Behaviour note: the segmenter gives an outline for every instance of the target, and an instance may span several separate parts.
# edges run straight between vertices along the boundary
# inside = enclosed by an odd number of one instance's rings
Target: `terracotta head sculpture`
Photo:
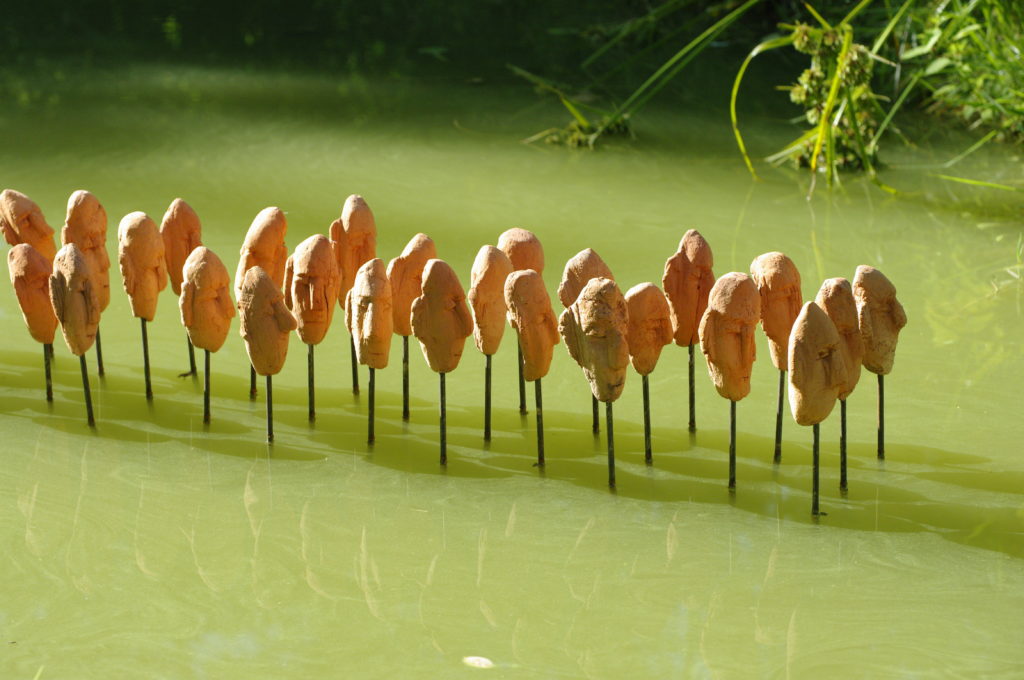
[[[358,362],[375,369],[384,369],[388,364],[393,328],[392,303],[392,292],[383,260],[376,257],[362,264],[357,273],[352,287],[346,295],[345,308],[347,325],[354,340]]]
[[[824,281],[815,299],[815,304],[823,310],[835,326],[841,340],[840,349],[845,369],[845,377],[838,398],[846,399],[856,386],[860,376],[864,352],[864,346],[860,331],[856,304],[850,282],[844,278],[832,278]]]
[[[224,343],[231,325],[231,320],[235,315],[235,307],[230,297],[231,279],[228,271],[218,256],[206,247],[199,246],[190,253],[183,266],[183,279],[179,301],[181,319],[194,346],[212,352],[218,351]]]
[[[847,372],[841,347],[843,343],[835,326],[822,309],[811,301],[804,305],[793,326],[788,351],[788,369],[789,373],[788,396],[793,416],[798,424],[807,426],[820,423],[829,415],[841,390],[847,379]]]
[[[774,366],[779,370],[786,370],[787,363],[787,350],[790,331],[802,305],[801,283],[799,272],[790,258],[779,252],[769,252],[755,258],[751,265],[751,275],[758,288],[761,299],[761,325],[769,341],[769,347]]]
[[[542,246],[538,238],[530,231],[520,228],[512,228],[502,233],[499,237],[497,247],[504,252],[511,262],[514,270],[532,269],[538,273],[543,275],[544,263],[544,255]]]
[[[590,385],[594,397],[603,402],[614,401],[620,396],[624,386],[629,359],[627,340],[628,328],[628,312],[625,299],[617,285],[611,279],[597,278],[589,281],[572,304],[560,316],[559,329],[570,355],[581,367]]]
[[[504,287],[504,298],[507,309],[508,322],[516,330],[523,355],[523,376],[525,381],[534,381],[547,375],[551,363],[554,345],[559,343],[558,327],[548,294],[541,275],[532,270],[516,271],[507,277]]]
[[[568,260],[563,271],[562,279],[558,288],[558,297],[563,307],[569,307],[577,298],[585,285],[593,278],[605,278],[614,281],[614,276],[609,268],[598,254],[590,248],[586,248]]]
[[[89,263],[94,280],[94,287],[100,306],[101,312],[108,307],[110,299],[109,270],[111,265],[106,246],[108,217],[104,208],[93,194],[84,190],[78,190],[70,195],[67,206],[66,220],[61,232],[62,245],[73,243],[79,247]]]
[[[127,215],[121,221],[118,228],[118,254],[124,289],[129,297],[133,316],[152,321],[154,317],[159,293],[168,285],[163,242],[156,223],[144,213],[136,211]]]
[[[56,249],[53,239],[54,230],[48,225],[38,205],[27,196],[13,189],[5,189],[0,194],[0,228],[7,243],[13,246],[24,243],[33,247],[50,262],[55,257]]]
[[[296,321],[284,304],[282,291],[261,267],[256,266],[249,269],[244,276],[238,306],[240,313],[240,330],[251,363],[257,373],[264,376],[277,374],[282,368],[286,358],[290,332],[296,329]]]
[[[428,260],[436,258],[437,254],[434,242],[426,234],[418,233],[410,241],[399,256],[395,258],[388,264],[387,273],[392,295],[393,323],[394,332],[403,336],[411,335],[410,314],[413,301],[421,295],[423,271]]]
[[[631,362],[635,370],[641,375],[647,375],[654,370],[663,347],[673,341],[673,330],[670,318],[670,308],[665,296],[660,289],[651,283],[641,283],[630,289],[625,296],[628,311],[629,323],[627,339]]]
[[[686,232],[680,242],[677,252],[666,261],[662,281],[664,291],[669,303],[675,343],[680,346],[689,346],[699,342],[698,328],[706,308],[710,291],[715,282],[713,271],[713,256],[710,246],[697,230],[691,229]]]
[[[183,265],[194,249],[202,245],[201,236],[201,224],[198,216],[188,203],[180,198],[174,198],[164,215],[160,227],[160,232],[164,243],[166,264],[172,290],[175,295],[180,295],[183,278]]]
[[[240,252],[240,259],[234,282],[236,298],[240,298],[245,275],[250,267],[260,266],[270,278],[273,284],[280,289],[283,285],[284,273],[288,254],[285,242],[287,230],[287,221],[284,213],[278,207],[268,207],[259,212],[249,228]]]
[[[474,338],[476,346],[480,352],[486,355],[492,355],[497,352],[504,332],[506,316],[505,282],[513,270],[511,262],[503,252],[494,246],[484,245],[478,252],[473,264],[471,275],[471,284],[468,296],[474,318]]]
[[[411,322],[413,333],[420,343],[424,355],[431,369],[436,372],[445,373],[455,370],[460,360],[466,338],[472,333],[473,325],[463,290],[457,276],[450,266],[442,260],[432,259],[426,265],[423,276],[422,293],[413,303],[411,313]]]
[[[743,273],[731,272],[719,278],[710,292],[708,305],[699,327],[700,344],[707,361],[709,373],[719,394],[723,397],[737,402],[749,394],[752,365],[756,357],[754,331],[761,316],[761,297],[751,277]]]
[[[864,345],[863,365],[875,374],[886,375],[892,370],[899,332],[907,323],[906,313],[896,297],[896,289],[883,273],[873,267],[862,265],[857,267],[853,285],[854,295],[858,310],[860,330]]]
[[[302,241],[287,261],[284,285],[284,297],[286,306],[292,310],[297,322],[297,332],[304,344],[318,345],[324,338],[332,320],[340,281],[340,276],[332,247],[328,238],[321,234],[316,234]]]
[[[354,194],[347,197],[340,218],[332,223],[329,231],[342,278],[340,290],[339,304],[344,305],[344,297],[352,286],[358,269],[367,261],[376,257],[376,239],[377,233],[373,213],[362,196]]]
[[[52,271],[51,264],[35,249],[27,244],[18,244],[9,251],[7,260],[11,281],[14,288],[25,323],[33,339],[44,344],[53,344],[57,322],[49,294],[49,279]]]
[[[60,323],[66,343],[73,354],[83,356],[94,343],[100,316],[99,304],[93,287],[93,280],[88,263],[81,250],[72,243],[62,247],[55,257],[49,283],[50,298],[56,318]]]

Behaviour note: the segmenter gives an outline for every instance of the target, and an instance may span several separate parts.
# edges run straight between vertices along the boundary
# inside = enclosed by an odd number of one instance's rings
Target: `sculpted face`
[[[238,301],[240,316],[240,332],[245,344],[252,365],[257,373],[264,376],[277,374],[282,368],[286,358],[290,332],[296,329],[296,321],[284,303],[282,292],[261,267],[256,266],[248,270],[243,279],[241,296]]]
[[[471,285],[468,296],[474,318],[474,338],[476,346],[483,354],[494,355],[498,349],[504,332],[506,311],[505,286],[506,280],[513,270],[511,262],[503,252],[494,246],[486,245],[479,250],[473,264],[471,276]]]
[[[642,283],[630,289],[625,296],[628,312],[629,323],[627,341],[632,365],[639,374],[646,375],[654,370],[663,347],[672,341],[673,335],[669,306],[664,294],[657,287],[650,283]]]
[[[57,323],[49,293],[49,280],[51,273],[51,264],[36,250],[27,244],[19,244],[10,250],[7,260],[11,280],[27,327],[32,338],[43,344],[53,344]]]
[[[577,254],[566,263],[558,290],[558,297],[564,308],[568,307],[576,300],[584,286],[593,278],[605,278],[614,281],[614,277],[610,269],[596,252],[588,248]]]
[[[698,231],[691,229],[686,232],[679,245],[678,251],[666,261],[662,281],[669,304],[675,343],[680,346],[691,346],[699,341],[698,328],[707,305],[708,297],[715,282],[713,271],[713,256],[710,246]]]
[[[700,344],[707,361],[709,373],[720,395],[737,402],[749,394],[752,365],[756,357],[754,330],[761,317],[761,297],[752,279],[745,274],[732,272],[719,277],[710,293],[708,305],[699,327]]]
[[[47,224],[38,205],[24,194],[10,189],[5,189],[0,194],[0,228],[8,244],[13,245],[25,243],[35,248],[50,262],[55,257],[56,248],[53,239],[54,230]]]
[[[841,340],[840,348],[846,373],[838,398],[846,399],[856,386],[860,376],[864,352],[864,346],[860,331],[856,304],[850,282],[844,278],[832,278],[824,281],[815,299],[815,304],[823,310],[835,326]]]
[[[167,278],[163,241],[155,222],[143,212],[133,212],[123,218],[118,226],[119,262],[124,288],[129,297],[133,316],[152,321],[155,315],[159,292],[166,288]]]
[[[356,352],[359,363],[378,369],[386,368],[388,362],[393,328],[392,305],[392,294],[383,259],[375,258],[363,264],[357,272],[353,286],[347,294],[345,306],[347,323],[355,342]]]
[[[888,374],[892,369],[899,332],[907,324],[907,317],[903,308],[896,297],[896,289],[883,273],[870,266],[862,265],[857,268],[853,286],[858,311],[860,330],[864,345],[864,354],[863,365],[874,373],[882,375]]]
[[[54,312],[61,326],[66,343],[73,354],[80,356],[86,353],[94,342],[100,317],[99,304],[93,288],[93,279],[88,263],[81,250],[72,243],[62,247],[55,257],[49,283],[50,297]]]
[[[431,259],[426,265],[423,277],[422,294],[412,303],[411,322],[413,333],[420,343],[425,357],[432,371],[446,373],[455,369],[460,361],[466,337],[472,333],[473,325],[463,290],[455,273],[447,263],[438,259]]]
[[[751,275],[760,292],[761,300],[761,319],[762,327],[769,340],[769,345],[773,363],[778,370],[786,370],[787,362],[787,350],[790,331],[797,316],[801,312],[802,300],[800,274],[791,259],[779,252],[769,252],[757,257],[751,264]]]
[[[282,288],[286,263],[288,255],[285,240],[287,229],[287,221],[283,212],[278,207],[268,207],[258,213],[247,233],[240,252],[240,259],[234,280],[236,297],[240,298],[245,275],[250,267],[259,266],[264,270],[278,288]]]
[[[436,258],[437,254],[434,242],[426,234],[418,233],[410,241],[400,255],[388,264],[387,273],[392,294],[393,308],[393,322],[394,332],[407,337],[412,334],[410,315],[412,303],[422,292],[423,270],[428,260]]]
[[[292,311],[296,318],[298,335],[305,344],[314,345],[322,341],[332,321],[340,278],[330,241],[324,235],[318,234],[308,238],[298,245],[294,254],[287,260],[284,287],[285,303]]]
[[[508,309],[508,322],[517,332],[523,355],[523,376],[526,381],[534,381],[547,375],[551,363],[554,345],[559,343],[558,328],[549,297],[541,275],[531,269],[512,273],[507,277],[504,288],[504,299]]]
[[[106,247],[106,239],[108,218],[106,211],[94,195],[84,190],[77,190],[70,196],[67,206],[66,220],[61,233],[62,245],[73,243],[82,251],[88,262],[94,278],[94,287],[100,306],[101,313],[109,305],[110,295],[109,275],[110,261]]]
[[[206,247],[199,246],[190,253],[183,266],[183,279],[179,301],[181,319],[194,346],[212,352],[219,351],[225,340],[236,310],[230,296],[231,280],[227,269],[218,256]]]
[[[538,238],[530,231],[520,228],[512,228],[502,233],[499,237],[497,244],[498,249],[504,252],[511,262],[515,271],[531,269],[543,275],[544,263],[544,255],[542,246]]]
[[[794,418],[799,425],[814,425],[824,420],[834,407],[835,401],[847,378],[847,373],[841,349],[842,342],[834,325],[822,309],[811,301],[804,305],[793,326],[788,351],[789,362],[788,366],[789,374],[788,396]]]
[[[165,246],[165,260],[172,289],[176,295],[180,295],[183,278],[183,265],[194,249],[201,245],[201,223],[195,211],[182,198],[175,198],[165,213],[160,226],[160,232]]]
[[[604,278],[596,278],[589,281],[569,308],[563,311],[559,320],[559,329],[570,355],[581,367],[591,387],[593,395],[601,402],[614,401],[620,396],[624,385],[629,358],[627,339],[628,329],[628,311],[625,299],[614,281]]]
[[[358,269],[367,261],[376,257],[376,229],[374,216],[370,208],[362,196],[353,194],[346,199],[342,211],[341,217],[332,224],[329,231],[341,275],[341,287],[339,291],[339,303],[344,305],[344,297],[352,286]]]

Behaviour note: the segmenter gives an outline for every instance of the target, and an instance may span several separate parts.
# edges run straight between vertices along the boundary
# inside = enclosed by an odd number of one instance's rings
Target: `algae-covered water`
[[[800,267],[807,300],[825,277],[852,276],[857,264],[877,265],[894,281],[909,317],[886,388],[887,461],[875,458],[875,379],[866,372],[850,401],[850,491],[839,495],[837,417],[822,425],[822,518],[810,516],[810,431],[785,418],[782,465],[771,465],[777,378],[760,331],[752,394],[738,406],[738,490],[727,492],[728,409],[698,365],[696,436],[686,432],[686,350],[668,346],[651,380],[654,466],[644,466],[640,382],[633,373],[615,410],[618,492],[608,491],[604,441],[591,435],[587,383],[561,346],[544,384],[547,467],[534,469],[534,414],[519,418],[510,333],[495,358],[495,436],[482,445],[483,357],[468,343],[459,369],[448,376],[448,466],[437,465],[437,381],[412,343],[412,422],[401,422],[401,339],[377,379],[377,444],[365,445],[366,395],[352,395],[342,313],[317,351],[318,421],[307,423],[305,347],[293,336],[288,362],[274,383],[276,444],[266,445],[263,394],[249,401],[247,360],[236,328],[213,361],[213,423],[202,426],[202,383],[177,377],[188,362],[174,295],[165,290],[149,332],[155,400],[144,400],[140,335],[113,267],[113,300],[101,322],[107,376],[100,381],[89,353],[97,428],[86,427],[78,362],[57,337],[53,406],[43,400],[42,349],[26,333],[10,286],[0,296],[0,584],[0,675],[6,678],[621,677],[1019,677],[1024,664],[1024,462],[1021,450],[1022,297],[1019,194],[944,182],[936,173],[1019,182],[1017,151],[988,146],[948,171],[939,167],[971,142],[936,138],[927,150],[892,147],[887,181],[911,192],[896,199],[857,178],[807,200],[807,183],[786,171],[770,171],[756,184],[745,174],[723,115],[653,110],[637,124],[637,144],[614,143],[595,153],[517,144],[562,116],[520,86],[126,67],[2,76],[9,102],[0,113],[0,183],[31,195],[58,231],[70,192],[93,190],[109,212],[108,249],[114,254],[119,217],[140,209],[158,220],[174,196],[186,198],[203,220],[203,239],[233,271],[243,233],[259,209],[274,204],[288,212],[288,246],[328,227],[350,192],[364,195],[377,216],[379,256],[389,260],[419,230],[432,236],[465,285],[476,250],[512,225],[533,229],[546,248],[545,279],[553,298],[564,261],[586,246],[601,253],[623,286],[655,281],[686,228],[699,228],[714,248],[716,274],[745,269],[761,251],[784,250]],[[796,134],[783,123],[754,118],[747,123],[751,146],[765,154]]]

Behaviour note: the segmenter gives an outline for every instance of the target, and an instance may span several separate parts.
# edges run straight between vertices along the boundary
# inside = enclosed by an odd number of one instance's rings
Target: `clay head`
[[[62,245],[73,243],[79,247],[89,263],[94,279],[94,287],[100,306],[101,312],[108,307],[110,299],[109,270],[110,262],[106,247],[106,240],[108,220],[107,213],[96,197],[90,192],[83,190],[77,190],[69,196],[65,223],[61,232]]]
[[[285,243],[285,238],[287,231],[287,221],[284,213],[278,207],[266,207],[258,213],[248,230],[240,252],[240,259],[234,282],[236,298],[240,298],[245,275],[249,268],[259,266],[267,273],[276,287],[280,289],[283,285],[284,273],[288,253]]]
[[[257,373],[264,376],[277,374],[282,368],[286,358],[290,332],[296,329],[296,321],[284,304],[282,291],[261,267],[256,266],[249,269],[243,278],[241,295],[238,300],[240,315],[240,330],[251,363]]]
[[[423,275],[422,294],[413,303],[411,311],[411,324],[413,333],[420,343],[424,355],[431,369],[436,372],[445,373],[455,370],[460,360],[466,338],[473,332],[472,320],[461,285],[455,273],[444,260],[432,259],[427,262]]]
[[[471,275],[471,285],[468,296],[474,319],[474,340],[479,351],[486,355],[492,355],[497,352],[504,332],[506,312],[505,285],[506,280],[513,270],[511,262],[503,252],[494,246],[484,245],[478,252],[473,264]]]
[[[180,295],[183,278],[183,265],[193,250],[202,244],[201,237],[201,223],[195,211],[182,198],[174,198],[164,215],[160,227],[160,232],[164,243],[166,264],[172,290],[176,295]]]
[[[831,411],[847,377],[841,349],[842,341],[833,323],[821,308],[811,301],[804,305],[793,326],[788,349],[788,369],[789,373],[788,394],[792,414],[798,424],[807,426],[819,423],[825,419]]]
[[[753,279],[744,273],[732,272],[719,277],[709,295],[708,306],[702,318],[699,328],[700,344],[708,365],[709,374],[719,394],[723,397],[737,402],[749,394],[752,365],[756,357],[754,331],[761,316],[761,298]]]
[[[354,194],[346,198],[340,218],[332,223],[329,232],[341,274],[341,287],[339,291],[339,304],[343,305],[345,296],[354,283],[356,273],[363,263],[376,257],[376,239],[377,233],[373,213],[362,196]]]
[[[581,367],[590,385],[594,397],[603,402],[614,401],[620,396],[624,386],[629,359],[627,340],[628,328],[628,311],[625,299],[615,282],[606,278],[594,278],[587,283],[577,298],[561,315],[559,321],[559,331],[565,342],[570,355]]]
[[[427,235],[419,233],[413,237],[399,256],[395,258],[388,264],[387,273],[392,295],[393,323],[394,333],[405,336],[411,335],[410,314],[413,301],[421,294],[423,270],[428,260],[437,257],[435,244]]]
[[[507,277],[504,287],[504,300],[508,310],[507,314],[509,323],[517,333],[523,356],[523,376],[526,381],[534,381],[547,375],[551,363],[554,345],[559,343],[558,327],[552,308],[550,300],[541,275],[532,270],[516,271]]]
[[[121,221],[118,228],[118,254],[124,289],[129,297],[133,316],[152,321],[154,317],[159,293],[168,285],[163,242],[156,223],[144,213],[138,211],[126,215]]]
[[[340,278],[333,250],[327,237],[317,234],[302,241],[287,261],[284,285],[284,302],[296,318],[298,335],[305,344],[314,345],[322,341],[332,321]]]
[[[362,265],[357,272],[352,288],[346,295],[345,308],[347,325],[353,338],[359,363],[377,369],[384,369],[388,363],[393,327],[392,304],[392,293],[383,259],[373,258]]]
[[[846,373],[838,398],[846,399],[853,390],[859,380],[864,353],[864,346],[860,331],[856,304],[850,282],[844,278],[832,278],[824,281],[815,299],[815,304],[823,310],[835,326],[841,340],[840,348]]]
[[[53,344],[57,321],[49,295],[49,280],[51,273],[51,264],[35,249],[27,244],[18,244],[9,251],[7,260],[11,281],[14,288],[25,323],[33,339],[44,344]]]
[[[769,252],[755,258],[751,265],[751,275],[759,290],[761,301],[761,325],[769,341],[769,347],[773,363],[778,370],[786,370],[788,341],[792,325],[801,310],[802,300],[800,275],[792,260],[781,252]]]
[[[857,304],[860,330],[864,345],[863,365],[874,373],[882,375],[888,374],[892,370],[899,331],[908,323],[904,309],[896,297],[896,289],[883,273],[873,267],[862,265],[857,267],[853,285],[854,296]]]
[[[214,353],[222,347],[230,328],[231,320],[235,315],[235,308],[230,296],[231,279],[227,269],[218,256],[206,247],[199,246],[190,253],[183,266],[183,279],[179,301],[181,320],[194,346]]]
[[[586,248],[568,260],[563,271],[562,279],[558,288],[558,297],[563,307],[568,307],[574,302],[585,285],[593,278],[603,278],[614,280],[612,272],[599,255],[592,249]]]
[[[81,357],[89,350],[94,342],[100,318],[99,304],[93,288],[93,278],[89,269],[89,264],[81,250],[75,244],[69,244],[62,247],[55,257],[49,282],[50,298],[56,318],[60,323],[66,343],[73,354]]]
[[[35,248],[50,262],[55,257],[56,248],[53,239],[54,230],[48,225],[38,205],[23,193],[10,189],[5,189],[0,194],[0,230],[8,244],[13,245],[25,243]]]
[[[511,262],[515,271],[531,269],[543,275],[544,263],[544,255],[542,246],[538,238],[530,231],[520,228],[512,228],[502,233],[497,242],[497,247],[504,252]]]
[[[660,289],[651,283],[641,283],[630,289],[625,296],[629,320],[627,339],[631,362],[635,370],[641,375],[646,375],[653,371],[660,356],[663,347],[672,341],[673,335],[669,304]]]
[[[710,291],[715,282],[713,271],[713,256],[710,246],[697,230],[691,229],[685,233],[675,254],[668,258],[665,264],[662,283],[669,303],[675,343],[680,346],[689,346],[699,342],[698,328],[706,308]]]

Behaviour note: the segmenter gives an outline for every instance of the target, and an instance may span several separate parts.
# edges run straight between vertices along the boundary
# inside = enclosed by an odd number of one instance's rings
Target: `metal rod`
[[[595,436],[600,433],[600,426],[599,407],[597,398],[592,395],[592,431]]]
[[[543,416],[543,406],[541,378],[535,379],[535,400],[536,412],[537,434],[537,465],[542,468],[545,464],[544,443]]]
[[[884,443],[884,375],[878,374],[878,418],[877,441],[877,456],[879,460],[884,460],[885,456]]]
[[[843,492],[847,491],[847,423],[846,400],[841,398],[840,405],[840,489]]]
[[[266,401],[267,423],[267,439],[268,443],[274,442],[273,421],[272,390],[272,375],[266,375]]]
[[[609,487],[614,489],[616,485],[615,474],[614,440],[613,419],[613,402],[609,400],[606,404],[606,430],[608,457],[609,479]]]
[[[402,364],[403,378],[403,402],[402,419],[407,422],[410,418],[409,403],[409,336],[403,336],[403,360]]]
[[[210,412],[210,356],[211,354],[209,350],[204,350],[204,409],[203,422],[208,425],[211,419]]]
[[[46,394],[46,400],[49,402],[53,402],[52,380],[50,356],[52,351],[52,344],[44,344],[43,347]]]
[[[653,462],[652,457],[651,438],[649,384],[648,375],[644,374],[642,378],[643,407],[644,427],[645,463],[650,466]]]
[[[491,405],[492,383],[492,355],[485,355],[485,388],[484,411],[484,441],[491,441]]]
[[[102,377],[105,375],[102,351],[100,328],[98,325],[97,327],[95,343],[98,371],[98,376]],[[52,351],[51,353],[51,359],[52,357]]]
[[[308,344],[308,351],[307,367],[308,377],[308,420],[313,423],[316,419],[315,404],[315,375],[314,352],[314,345]]]
[[[440,395],[440,463],[443,467],[447,462],[446,446],[447,444],[446,431],[446,406],[445,383],[445,373],[439,373]]]
[[[95,427],[95,422],[93,412],[89,382],[85,354],[80,355],[80,362],[84,393],[87,412],[87,422],[90,427]]]
[[[140,318],[142,338],[144,364],[145,390],[147,400],[152,400],[153,396],[151,385],[149,356],[147,326],[146,318]]]
[[[688,348],[689,359],[688,364],[689,392],[689,432],[696,432],[695,401],[695,367],[694,358],[695,354],[694,345],[690,344]]]
[[[375,441],[375,369],[371,366],[369,369],[369,388],[368,433],[367,443],[372,445]]]
[[[779,375],[779,386],[777,406],[776,423],[774,451],[773,462],[778,465],[781,461],[782,426],[784,398],[786,387],[786,371],[780,370]]]
[[[196,376],[198,373],[196,364],[194,347],[189,336],[186,334],[187,348],[189,357],[190,371],[178,374],[179,379],[191,376]]]
[[[736,402],[730,399],[730,432],[729,455],[729,477],[728,488],[733,491],[736,487]]]
[[[354,342],[354,337],[350,335],[350,350],[351,362],[352,384],[352,393],[358,396],[359,392],[358,362]]]
[[[249,396],[250,400],[254,400],[257,395],[257,383],[256,372],[254,366],[250,365],[250,387]]]
[[[523,375],[523,368],[524,360],[521,345],[517,343],[517,356],[519,395],[519,410],[521,415],[526,415],[528,411],[527,411],[525,399],[525,383]]]
[[[813,426],[813,461],[812,494],[812,515],[816,516],[819,515],[819,424],[815,423]]]

